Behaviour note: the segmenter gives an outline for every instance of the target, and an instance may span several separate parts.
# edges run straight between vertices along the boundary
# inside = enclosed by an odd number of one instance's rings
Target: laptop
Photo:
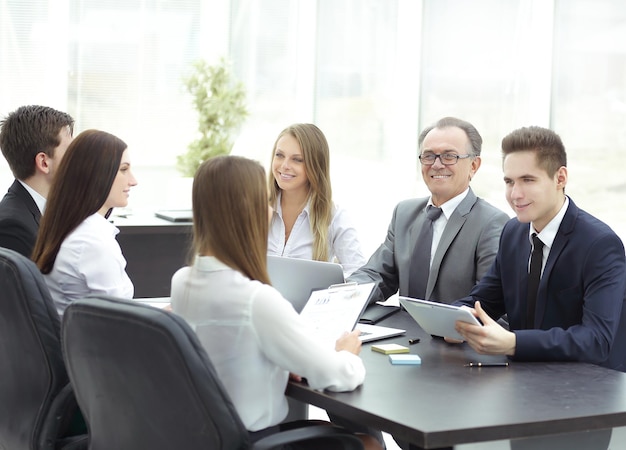
[[[361,333],[360,332],[359,338],[362,343],[366,343],[402,335],[406,334],[406,330],[402,329],[369,324],[365,323],[358,323],[355,328],[359,329]]]
[[[267,266],[271,284],[293,305],[295,310],[300,313],[314,290],[326,289],[333,285],[344,283],[343,267],[335,263],[267,255]]]
[[[184,210],[160,210],[155,212],[155,216],[162,219],[167,220],[171,222],[192,222],[193,218],[192,209],[186,209]]]
[[[400,296],[399,302],[419,325],[421,328],[432,336],[447,337],[460,340],[464,340],[462,336],[455,330],[455,321],[462,321],[478,325],[482,325],[474,315],[466,308],[440,303]]]

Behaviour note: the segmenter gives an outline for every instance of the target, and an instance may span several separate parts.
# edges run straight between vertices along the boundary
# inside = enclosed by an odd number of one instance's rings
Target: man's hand
[[[455,329],[474,350],[480,354],[495,355],[514,355],[515,352],[516,340],[515,334],[505,329],[492,319],[482,308],[478,300],[475,304],[475,309],[471,311],[483,324],[483,326],[475,325],[464,322],[458,321],[456,323]]]

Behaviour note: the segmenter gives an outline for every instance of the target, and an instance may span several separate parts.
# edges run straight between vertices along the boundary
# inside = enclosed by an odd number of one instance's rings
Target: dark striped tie
[[[409,296],[415,298],[424,299],[427,285],[430,268],[431,252],[433,233],[433,223],[442,213],[442,209],[429,205],[427,208],[427,217],[419,234],[411,259],[409,287]]]

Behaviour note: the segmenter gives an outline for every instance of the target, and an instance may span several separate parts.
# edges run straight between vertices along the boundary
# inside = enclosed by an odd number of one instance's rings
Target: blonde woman
[[[284,393],[290,372],[306,378],[312,388],[339,391],[352,391],[364,381],[365,369],[359,355],[361,346],[357,330],[339,337],[334,350],[319,343],[288,301],[270,285],[266,265],[267,239],[269,211],[264,169],[257,162],[238,156],[220,156],[204,161],[195,175],[192,190],[194,250],[196,256],[192,266],[181,268],[172,278],[171,303],[173,311],[187,320],[196,332],[253,440],[279,424],[287,416],[288,408]],[[377,441],[366,435],[359,435],[369,449],[381,448]]]
[[[356,231],[345,211],[333,203],[329,164],[329,148],[326,138],[320,129],[311,123],[292,124],[280,133],[275,143],[272,155],[271,172],[268,177],[269,189],[269,201],[274,210],[270,226],[268,245],[268,254],[281,256],[324,261],[338,261],[343,267],[345,277],[366,263]]]

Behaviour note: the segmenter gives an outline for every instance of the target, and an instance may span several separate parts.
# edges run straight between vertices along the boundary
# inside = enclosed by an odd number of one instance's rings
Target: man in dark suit
[[[529,361],[578,361],[591,363],[626,372],[626,309],[624,305],[626,286],[626,264],[623,244],[617,235],[604,223],[577,207],[565,193],[567,179],[566,152],[559,136],[551,130],[538,127],[516,129],[502,140],[504,178],[507,200],[517,216],[505,225],[496,259],[490,269],[468,296],[456,304],[475,306],[474,313],[485,326],[480,326],[457,322],[456,329],[477,353],[508,355],[512,360]],[[511,449],[526,450],[537,448],[580,449],[606,449],[611,441],[611,429],[511,441]],[[507,313],[510,329],[505,329],[493,320]],[[532,282],[534,272],[538,280]]]
[[[577,207],[565,193],[568,174],[566,166],[566,152],[559,136],[551,130],[538,127],[516,129],[502,140],[504,176],[507,200],[518,217],[505,224],[496,260],[486,275],[459,304],[475,306],[475,315],[484,323],[483,327],[457,322],[457,330],[478,353],[507,355],[514,360],[533,361],[579,361],[592,363],[626,372],[626,311],[623,307],[626,288],[626,264],[623,244],[617,235],[604,223]],[[532,271],[531,252],[533,247],[540,249],[538,260],[538,288],[532,289],[529,283]],[[493,320],[507,313],[510,329],[506,330]]]
[[[460,119],[447,117],[424,129],[419,138],[421,172],[425,183],[431,193],[430,197],[402,201],[395,208],[385,241],[370,258],[368,262],[349,277],[349,281],[376,283],[371,302],[384,300],[399,291],[399,295],[423,298],[448,303],[466,295],[488,269],[496,255],[500,233],[509,216],[475,195],[470,186],[470,181],[479,169],[482,138],[473,125]],[[425,249],[419,248],[420,232],[430,221],[427,217],[427,210],[430,206],[441,208],[441,215],[432,222],[433,231],[432,244]],[[411,282],[417,275],[418,270],[426,274],[422,288],[413,288]],[[425,262],[425,266],[417,268],[418,258]]]
[[[16,179],[0,203],[0,246],[10,248],[29,258],[35,243],[41,215],[55,171],[72,139],[74,121],[70,115],[44,106],[24,106],[11,113],[0,122],[0,148]]]

